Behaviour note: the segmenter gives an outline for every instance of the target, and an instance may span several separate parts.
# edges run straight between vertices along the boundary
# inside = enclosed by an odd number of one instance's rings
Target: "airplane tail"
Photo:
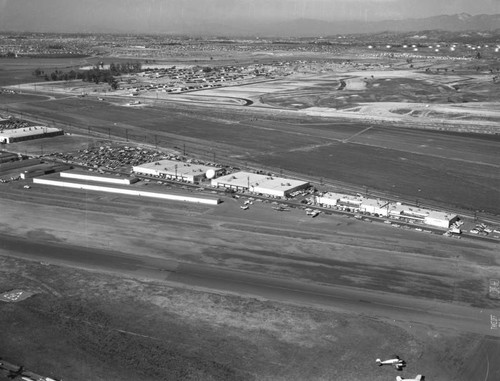
[[[396,379],[396,381],[402,381],[403,379],[399,376],[397,376]]]
[[[382,359],[377,358],[376,361],[376,363],[380,364],[379,365],[379,366],[382,365],[381,360]]]

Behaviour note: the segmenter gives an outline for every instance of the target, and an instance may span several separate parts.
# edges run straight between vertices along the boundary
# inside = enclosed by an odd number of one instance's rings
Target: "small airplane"
[[[273,207],[274,210],[279,211],[289,211],[289,209],[285,207],[281,206],[276,206],[278,207]]]
[[[395,355],[394,358],[382,361],[381,359],[376,359],[376,363],[377,362],[379,366],[387,365],[391,365],[395,367],[397,370],[401,370],[406,366],[406,362],[403,360],[398,357],[400,356]]]
[[[418,375],[414,378],[406,378],[404,379],[399,376],[396,377],[396,381],[423,381],[424,379],[425,378],[421,375]]]

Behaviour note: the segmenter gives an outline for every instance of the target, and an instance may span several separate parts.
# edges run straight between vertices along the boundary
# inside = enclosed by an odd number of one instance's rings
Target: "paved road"
[[[355,288],[325,285],[291,279],[274,277],[264,274],[238,271],[215,267],[174,261],[145,256],[140,253],[133,255],[110,251],[71,246],[55,242],[31,242],[18,237],[0,234],[0,255],[5,255],[33,260],[94,270],[104,271],[171,282],[185,286],[204,288],[224,292],[228,292],[305,305],[312,305],[394,320],[399,324],[407,325],[408,330],[414,324],[422,323],[442,328],[455,329],[462,332],[468,332],[500,337],[500,330],[491,330],[491,315],[500,316],[500,311],[484,310],[468,306],[447,303]]]

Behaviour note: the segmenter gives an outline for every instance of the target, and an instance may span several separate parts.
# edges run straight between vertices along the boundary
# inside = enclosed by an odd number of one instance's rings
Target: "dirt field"
[[[4,359],[15,361],[43,374],[78,380],[152,379],[213,380],[253,379],[260,380],[384,380],[395,376],[394,370],[375,366],[374,359],[398,353],[408,361],[407,376],[425,371],[428,379],[464,379],[463,374],[484,375],[484,368],[470,370],[467,360],[486,345],[481,336],[456,331],[453,326],[445,327],[360,316],[336,310],[288,305],[260,298],[214,293],[175,287],[169,283],[128,276],[92,273],[80,270],[2,257],[0,290],[27,289],[37,294],[21,303],[0,304],[2,325],[11,329],[0,332]],[[265,204],[255,205],[248,211],[241,211],[236,200],[228,199],[218,207],[188,206],[184,204],[145,202],[127,208],[132,199],[91,193],[51,189],[36,186],[22,192],[20,184],[3,184],[1,231],[31,241],[118,251],[262,273],[287,275],[296,279],[309,279],[326,284],[339,284],[435,298],[486,308],[498,308],[497,303],[485,298],[486,280],[495,274],[498,263],[495,246],[425,235],[428,242],[423,246],[422,233],[399,231],[385,225],[368,224],[335,216],[323,216],[312,220],[302,212],[278,213]],[[449,260],[457,255],[455,266],[450,268]],[[48,341],[51,355],[47,357],[46,349]],[[10,248],[4,244],[2,254]],[[38,216],[35,222],[29,215]]]
[[[396,349],[410,363],[405,374],[417,373],[423,368],[435,379],[460,379],[463,363],[483,344],[480,338],[464,334],[456,336],[423,327],[424,332],[415,334],[382,321],[335,312],[296,307],[254,298],[245,298],[179,289],[156,283],[120,277],[106,276],[54,266],[42,266],[32,263],[2,258],[0,289],[14,286],[35,289],[40,293],[21,303],[0,305],[2,326],[9,327],[9,331],[0,330],[3,358],[19,362],[42,374],[73,380],[134,380],[143,378],[150,380],[305,380],[386,380],[394,375],[394,370],[376,367],[374,359],[380,356],[390,356]]]

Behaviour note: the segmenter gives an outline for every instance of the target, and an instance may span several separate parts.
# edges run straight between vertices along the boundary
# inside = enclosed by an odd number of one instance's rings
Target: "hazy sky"
[[[125,30],[148,32],[156,31],[167,32],[172,31],[180,26],[190,26],[198,24],[281,21],[302,18],[318,19],[326,21],[352,20],[375,21],[392,19],[419,18],[443,14],[469,13],[473,15],[500,13],[500,0],[0,0],[0,30],[54,31]]]

